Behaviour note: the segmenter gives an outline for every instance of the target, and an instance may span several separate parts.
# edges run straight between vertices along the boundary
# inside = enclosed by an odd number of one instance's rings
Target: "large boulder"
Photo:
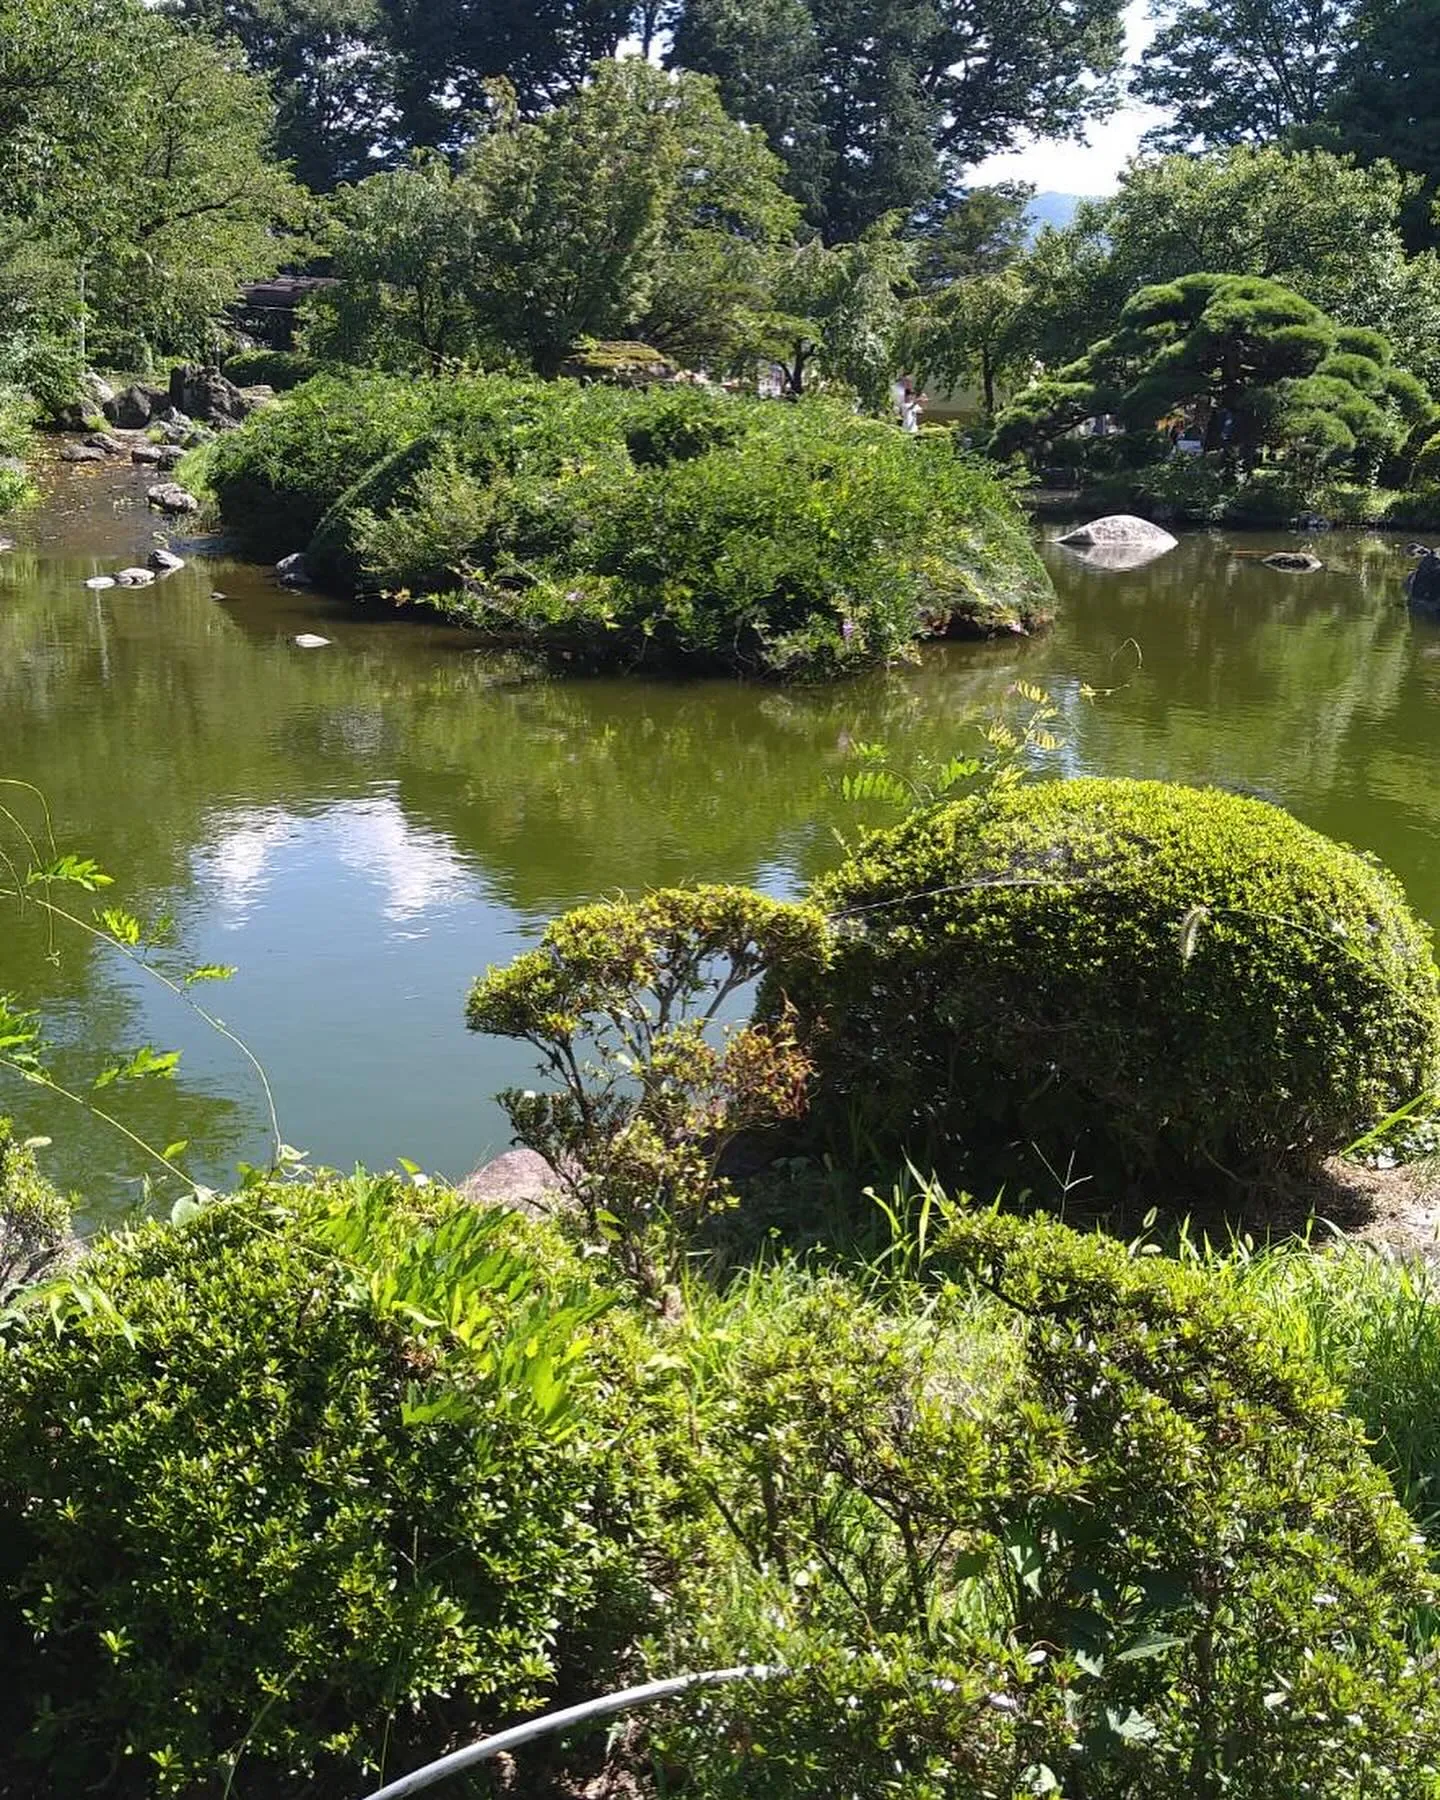
[[[163,483],[149,488],[147,495],[148,503],[164,512],[176,515],[196,513],[201,510],[200,501],[186,489],[175,483]]]
[[[1147,547],[1157,554],[1175,548],[1178,540],[1163,528],[1150,521],[1131,515],[1108,515],[1076,528],[1060,537],[1057,542],[1067,547],[1084,549],[1105,546]]]
[[[220,429],[237,425],[255,409],[255,403],[215,368],[185,365],[172,370],[169,391],[170,404],[189,421],[196,421]]]
[[[107,420],[120,429],[139,430],[149,425],[154,414],[168,404],[168,395],[165,391],[140,383],[134,383],[104,404],[102,409]]]

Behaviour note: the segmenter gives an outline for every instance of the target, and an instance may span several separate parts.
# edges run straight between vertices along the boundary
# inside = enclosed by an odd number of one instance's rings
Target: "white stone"
[[[156,578],[154,572],[147,568],[132,567],[120,571],[114,580],[118,585],[124,587],[136,587],[152,585]]]
[[[310,633],[297,634],[293,640],[296,647],[307,649],[325,647],[330,644],[330,640],[322,636]]]
[[[1058,542],[1068,547],[1077,548],[1116,545],[1147,545],[1161,552],[1174,548],[1179,540],[1162,528],[1135,515],[1107,515],[1079,527],[1059,537]]]
[[[107,575],[102,575],[89,578],[83,583],[87,589],[96,590],[113,588],[116,584],[115,578]]]

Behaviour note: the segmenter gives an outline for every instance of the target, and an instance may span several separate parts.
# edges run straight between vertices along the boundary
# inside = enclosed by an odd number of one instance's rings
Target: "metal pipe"
[[[403,1800],[447,1777],[538,1738],[686,1692],[691,1688],[748,1679],[764,1680],[785,1673],[781,1665],[754,1665],[704,1672],[647,1683],[540,1716],[451,1753],[367,1796],[367,1800]]]

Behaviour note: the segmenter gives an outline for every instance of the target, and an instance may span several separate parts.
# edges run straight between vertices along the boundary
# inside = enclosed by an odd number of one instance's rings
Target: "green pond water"
[[[1065,715],[1053,769],[1217,782],[1262,795],[1391,864],[1424,917],[1440,923],[1440,628],[1409,617],[1399,595],[1407,564],[1400,542],[1341,534],[1321,541],[1326,571],[1299,577],[1262,568],[1253,554],[1295,539],[1198,534],[1142,571],[1099,573],[1048,547],[1060,599],[1056,627],[1044,638],[933,648],[918,667],[824,690],[628,680],[522,680],[480,656],[464,633],[410,619],[354,617],[330,600],[279,591],[264,571],[205,554],[152,590],[87,592],[83,579],[144,558],[156,528],[138,471],[54,471],[46,505],[6,525],[18,547],[0,560],[0,773],[43,788],[62,847],[93,856],[118,877],[113,899],[147,916],[170,914],[187,958],[236,965],[235,979],[205,996],[261,1058],[274,1086],[285,1138],[320,1162],[387,1166],[402,1157],[454,1178],[506,1144],[494,1090],[531,1075],[525,1049],[468,1034],[461,1007],[471,977],[527,945],[554,912],[619,888],[695,879],[745,882],[787,894],[836,857],[835,830],[856,824],[836,790],[856,741],[885,740],[901,758],[974,744],[974,727],[1021,678],[1049,689]],[[0,986],[40,1009],[62,1051],[56,1067],[77,1084],[112,1055],[146,1042],[184,1052],[177,1079],[120,1093],[125,1118],[157,1145],[189,1138],[194,1172],[219,1183],[266,1149],[264,1102],[241,1056],[108,951],[62,934],[54,962],[38,919],[0,916]],[[47,1163],[96,1220],[137,1203],[142,1160],[85,1115],[0,1074],[0,1110],[54,1141]],[[306,630],[333,640],[307,652],[290,641]]]

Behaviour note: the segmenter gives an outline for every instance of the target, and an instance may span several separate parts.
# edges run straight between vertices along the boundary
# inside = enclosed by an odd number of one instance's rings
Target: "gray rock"
[[[193,427],[187,423],[181,423],[177,421],[162,421],[156,427],[165,443],[172,446],[185,446],[192,433]]]
[[[131,458],[134,463],[144,465],[162,465],[164,454],[162,447],[147,443],[134,446],[131,451]]]
[[[1412,608],[1430,615],[1440,615],[1440,552],[1417,544],[1411,544],[1408,552],[1419,559],[1416,567],[1406,579],[1405,592]]]
[[[140,587],[152,585],[156,578],[154,571],[147,568],[131,567],[120,571],[115,578],[116,585],[123,587]]]
[[[1106,515],[1061,536],[1057,542],[1068,547],[1090,548],[1105,545],[1149,546],[1161,551],[1173,549],[1179,541],[1161,527],[1134,515]]]
[[[86,579],[84,585],[87,589],[100,590],[116,587],[117,583],[115,578],[107,575],[100,575]]]
[[[306,559],[303,553],[297,552],[283,558],[275,567],[276,578],[284,585],[295,587],[307,587],[312,584]]]
[[[7,538],[0,538],[0,553],[4,553],[12,551],[16,548],[15,540]]]
[[[123,429],[144,429],[158,410],[168,403],[168,397],[163,391],[137,382],[116,396],[102,408],[105,416],[113,425]]]
[[[107,460],[105,451],[90,444],[68,444],[60,451],[60,461],[71,464],[102,463]]]
[[[480,1166],[458,1185],[458,1191],[475,1205],[501,1205],[532,1214],[551,1212],[563,1192],[559,1178],[551,1165],[535,1151],[517,1147]]]
[[[162,483],[150,488],[147,493],[147,503],[169,514],[191,514],[200,512],[200,502],[194,495],[176,483]]]
[[[192,420],[222,429],[238,424],[255,408],[240,389],[221,374],[218,368],[186,365],[173,370],[170,379],[169,396],[172,404]]]
[[[102,451],[106,456],[115,457],[125,455],[129,447],[125,442],[107,433],[97,433],[85,439],[85,445]]]
[[[313,633],[302,633],[295,636],[292,640],[295,646],[304,649],[311,649],[329,646],[331,640]]]
[[[162,471],[170,471],[176,468],[186,453],[185,447],[181,445],[167,444],[153,447],[158,451],[158,465]]]
[[[102,407],[116,399],[116,391],[112,385],[94,371],[86,371],[81,377],[80,385],[83,395],[97,407]]]
[[[1307,552],[1277,552],[1261,558],[1263,565],[1278,570],[1289,572],[1313,572],[1321,570],[1324,566],[1320,559]]]
[[[150,568],[160,574],[171,574],[186,567],[185,559],[167,549],[158,548],[151,552],[148,560]]]

